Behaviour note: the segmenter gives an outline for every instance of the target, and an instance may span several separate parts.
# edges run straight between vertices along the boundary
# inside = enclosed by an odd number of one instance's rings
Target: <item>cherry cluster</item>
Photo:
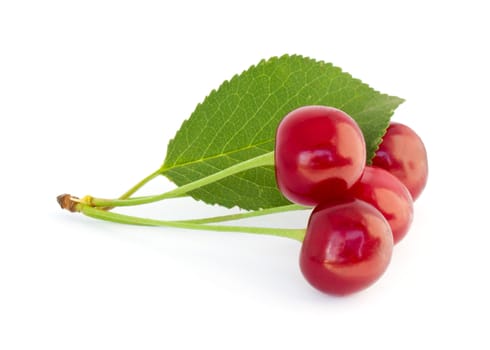
[[[384,273],[390,261],[394,244],[400,241],[407,233],[413,219],[413,201],[420,195],[426,184],[428,173],[427,155],[423,142],[413,130],[401,123],[391,123],[372,161],[372,166],[366,165],[366,146],[363,133],[353,118],[339,109],[323,106],[305,106],[292,111],[279,124],[276,135],[275,158],[275,168],[278,187],[285,197],[295,203],[314,207],[309,220],[300,255],[300,268],[307,281],[322,292],[337,295],[354,293],[371,285]]]

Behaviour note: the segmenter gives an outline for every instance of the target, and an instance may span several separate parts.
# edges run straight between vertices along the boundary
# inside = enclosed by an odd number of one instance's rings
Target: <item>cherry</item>
[[[387,130],[373,160],[372,164],[378,167],[384,168],[397,177],[407,188],[411,194],[414,201],[419,197],[426,184],[428,175],[428,165],[426,149],[421,139],[412,129],[405,125],[392,122]]]
[[[387,171],[381,168],[366,166],[363,174],[360,180],[353,186],[349,192],[354,197],[362,200],[372,205],[381,212],[388,222],[390,226],[393,235],[394,243],[398,243],[407,233],[413,218],[413,200],[408,190],[399,179]]]
[[[277,184],[282,194],[292,202],[305,205],[316,205],[330,198],[341,195],[359,179],[365,166],[366,156],[365,142],[362,132],[355,121],[348,115],[342,111],[331,107],[321,106],[305,106],[292,111],[282,120],[277,129],[275,151],[275,167]]]
[[[335,295],[345,295],[359,291],[369,286],[377,280],[386,269],[390,261],[393,247],[393,237],[388,223],[381,213],[371,205],[358,199],[346,199],[333,203],[328,203],[317,206],[311,214],[300,254],[300,267],[304,276],[311,285],[323,292]]]

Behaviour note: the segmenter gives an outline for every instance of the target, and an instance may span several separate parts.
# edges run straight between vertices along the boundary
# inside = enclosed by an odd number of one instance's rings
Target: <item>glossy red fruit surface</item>
[[[397,177],[407,188],[411,194],[414,201],[419,197],[426,184],[428,176],[428,163],[426,150],[424,144],[421,139],[412,129],[405,125],[398,123],[391,123],[377,151],[372,163],[374,165],[385,169]]]
[[[353,197],[360,199],[372,205],[381,212],[389,224],[393,235],[394,243],[398,243],[407,233],[411,224],[413,217],[413,200],[408,190],[399,179],[387,171],[381,168],[366,166],[363,174],[359,181],[353,186],[349,192]]]
[[[276,178],[278,186],[283,195],[293,202],[305,205],[316,205],[329,198],[342,194],[359,179],[365,166],[366,152],[364,137],[356,122],[348,115],[342,111],[331,107],[321,106],[305,106],[297,109],[288,114],[280,123],[276,132],[275,161]]]
[[[300,256],[300,267],[304,276],[311,285],[323,292],[335,295],[345,295],[359,291],[369,286],[377,280],[387,268],[391,258],[393,246],[393,239],[389,224],[380,212],[371,205],[358,199],[352,199],[330,205],[324,204],[317,206],[311,214]]]

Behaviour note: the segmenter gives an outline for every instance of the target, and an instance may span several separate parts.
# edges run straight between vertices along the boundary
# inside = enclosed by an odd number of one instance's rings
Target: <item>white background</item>
[[[154,1],[5,1],[0,2],[0,349],[267,349],[275,348],[374,349],[454,348],[488,349],[490,240],[488,194],[488,82],[490,78],[488,42],[490,27],[484,1],[383,1],[275,1],[217,2],[210,1]],[[160,166],[169,139],[211,89],[264,58],[293,52],[333,63],[377,89],[407,99],[393,118],[412,126],[426,142],[430,160],[430,179],[425,192],[415,205],[415,220],[409,234],[395,249],[391,266],[381,280],[368,290],[347,298],[333,298],[316,292],[304,281],[298,267],[299,243],[285,239],[232,233],[207,233],[173,229],[137,227],[106,223],[61,211],[54,198],[62,192],[114,197]],[[137,209],[132,213],[163,218],[197,217],[224,214],[226,210],[180,200]],[[253,221],[257,224],[302,226],[307,217],[297,214]],[[172,187],[162,177],[142,191],[156,194]]]

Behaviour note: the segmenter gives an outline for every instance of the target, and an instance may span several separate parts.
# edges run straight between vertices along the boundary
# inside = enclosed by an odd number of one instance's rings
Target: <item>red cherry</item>
[[[388,223],[381,213],[371,205],[358,199],[347,199],[335,204],[321,204],[314,209],[310,217],[300,256],[300,267],[304,276],[311,285],[323,292],[335,295],[345,295],[359,291],[369,286],[377,280],[386,269],[390,261],[393,247],[393,237]]]
[[[390,226],[393,235],[394,243],[399,242],[407,233],[413,218],[413,200],[407,188],[393,175],[387,171],[381,168],[366,166],[363,174],[360,180],[353,186],[349,192],[354,197],[362,200],[372,205],[381,212],[388,222]]]
[[[362,133],[356,122],[348,115],[342,111],[331,107],[319,106],[305,106],[297,109],[289,113],[279,124],[276,135],[275,156],[275,167],[277,184],[284,196],[293,202],[305,205],[316,205],[328,198],[335,197],[341,195],[359,179],[365,166],[366,156],[365,141]]]
[[[398,123],[391,123],[377,151],[372,163],[375,166],[383,168],[387,170],[398,178],[407,188],[411,194],[414,201],[419,197],[426,184],[428,175],[428,165],[426,149],[421,139],[412,129],[405,125]]]

